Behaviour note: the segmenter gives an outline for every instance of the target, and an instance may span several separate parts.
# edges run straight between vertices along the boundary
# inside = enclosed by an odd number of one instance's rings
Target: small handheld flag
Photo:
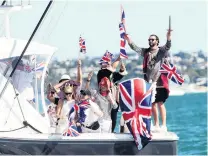
[[[126,33],[125,22],[125,13],[123,8],[121,5],[121,23],[119,24],[120,38],[120,57],[123,58],[128,58],[128,57],[125,50],[126,40],[125,41],[124,37]]]
[[[86,49],[85,40],[80,36],[79,40],[80,52],[85,53],[86,53]]]

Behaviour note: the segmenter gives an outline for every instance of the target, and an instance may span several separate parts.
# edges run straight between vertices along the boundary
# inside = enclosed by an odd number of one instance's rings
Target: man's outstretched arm
[[[139,55],[144,56],[144,54],[145,48],[138,47],[130,38],[129,35],[125,35],[124,37],[125,39],[128,43],[131,49],[138,53]]]

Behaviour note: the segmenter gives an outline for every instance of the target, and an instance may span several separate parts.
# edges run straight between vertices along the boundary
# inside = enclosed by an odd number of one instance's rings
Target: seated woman
[[[69,111],[71,110],[75,103],[75,101],[72,96],[73,96],[74,92],[73,91],[73,85],[66,83],[63,89],[64,97],[65,97],[64,99],[62,98],[59,99],[57,107],[57,124],[55,133],[59,133],[63,134],[66,129],[67,129],[69,124],[68,117]]]
[[[79,114],[78,125],[80,122],[81,126],[82,132],[87,133],[96,133],[100,132],[100,125],[98,121],[100,120],[103,115],[103,113],[97,104],[90,99],[91,97],[91,92],[88,90],[81,90],[80,93],[80,103],[78,104],[79,108]]]

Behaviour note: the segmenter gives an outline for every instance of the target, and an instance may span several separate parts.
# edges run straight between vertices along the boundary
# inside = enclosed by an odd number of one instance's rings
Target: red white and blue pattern
[[[123,7],[121,5],[121,22],[124,26],[124,30],[126,33],[125,24],[125,13]]]
[[[133,78],[135,79],[130,79],[120,83],[119,85],[120,105],[123,117],[126,123],[129,130],[133,136],[138,149],[141,150],[143,147],[142,143],[143,139],[148,140],[152,139],[151,138],[150,128],[151,124],[151,116],[152,104],[153,88],[152,84],[147,83],[144,79],[138,78]]]
[[[123,58],[128,58],[128,56],[127,56],[125,48],[126,42],[124,38],[125,33],[126,35],[125,20],[125,15],[123,7],[121,5],[121,23],[119,24],[120,38],[120,57]]]
[[[35,72],[36,71],[43,71],[46,65],[46,63],[42,62],[40,64],[39,62],[36,66]]]
[[[113,58],[113,54],[111,53],[107,50],[102,58],[101,57],[100,64],[101,64],[110,62]]]
[[[85,53],[86,53],[86,49],[85,40],[80,36],[79,40],[80,52]]]
[[[160,73],[166,75],[168,79],[172,80],[173,82],[177,84],[182,85],[184,81],[184,79],[175,66],[169,62],[166,64],[167,63],[163,63],[161,66],[160,72],[162,72]]]
[[[83,100],[85,101],[81,101],[79,104],[79,121],[78,119],[79,123],[84,123],[86,118],[86,116],[85,112],[90,106],[89,100]]]
[[[68,128],[63,134],[63,136],[67,136],[76,137],[80,135],[80,133],[78,131],[76,126],[70,123]]]

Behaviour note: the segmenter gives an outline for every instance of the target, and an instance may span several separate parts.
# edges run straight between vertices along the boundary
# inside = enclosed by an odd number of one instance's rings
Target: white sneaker
[[[154,132],[160,132],[160,127],[158,126],[151,126],[151,131]]]
[[[167,132],[167,126],[162,125],[160,128],[161,131]]]

